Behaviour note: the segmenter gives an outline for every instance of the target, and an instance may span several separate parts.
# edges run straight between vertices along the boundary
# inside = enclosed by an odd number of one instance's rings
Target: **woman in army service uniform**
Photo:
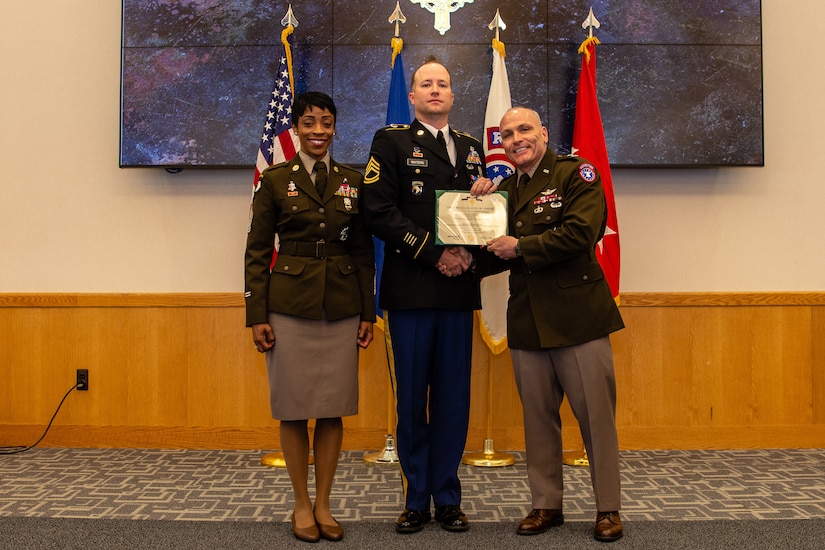
[[[251,327],[256,350],[265,354],[270,386],[270,402],[273,417],[280,420],[281,445],[296,500],[291,523],[295,537],[306,542],[343,539],[343,527],[331,516],[329,497],[343,438],[342,416],[357,415],[358,395],[357,379],[358,347],[366,348],[373,339],[375,266],[372,236],[365,230],[359,206],[362,177],[357,171],[335,162],[327,151],[335,133],[336,108],[330,96],[314,91],[297,96],[293,104],[292,121],[300,142],[300,152],[290,161],[265,169],[254,192],[245,259],[246,324]],[[308,421],[316,418],[313,442],[316,488],[314,504],[308,492],[309,446]],[[280,242],[275,265],[270,269],[276,233]]]

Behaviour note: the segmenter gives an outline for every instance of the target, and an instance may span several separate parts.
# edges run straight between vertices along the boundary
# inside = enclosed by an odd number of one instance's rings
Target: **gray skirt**
[[[333,418],[358,414],[358,347],[356,341],[360,320],[358,315],[335,321],[313,320],[269,312],[268,319],[275,334],[275,346],[265,354],[270,388],[270,404],[273,418],[281,420],[298,420],[324,418]]]

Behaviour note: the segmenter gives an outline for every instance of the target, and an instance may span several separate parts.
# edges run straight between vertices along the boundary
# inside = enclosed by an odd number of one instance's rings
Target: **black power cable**
[[[44,432],[38,440],[33,444],[27,447],[23,446],[16,446],[0,447],[0,455],[7,455],[21,453],[30,450],[38,445],[45,437],[59,411],[66,399],[72,391],[77,390],[77,385],[75,385],[65,394],[48,424]]]

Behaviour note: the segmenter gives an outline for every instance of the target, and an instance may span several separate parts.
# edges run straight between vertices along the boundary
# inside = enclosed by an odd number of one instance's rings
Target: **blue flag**
[[[394,52],[393,67],[391,77],[390,89],[386,119],[386,124],[407,124],[411,123],[409,99],[406,84],[402,58],[400,52]],[[384,249],[384,242],[376,237],[374,237],[376,272],[375,290],[376,298],[376,308],[378,319],[378,326],[383,329],[383,310],[378,306],[381,277],[383,269]]]
[[[386,121],[386,125],[395,124],[408,124],[411,122],[410,111],[410,106],[406,84],[402,58],[399,52],[395,58],[392,71]]]

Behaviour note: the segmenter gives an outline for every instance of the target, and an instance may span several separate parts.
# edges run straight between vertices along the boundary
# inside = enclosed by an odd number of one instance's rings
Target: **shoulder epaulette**
[[[467,137],[474,140],[479,141],[474,136],[466,132],[456,130],[455,133],[462,136]]]
[[[360,175],[360,172],[359,172],[355,169],[345,164],[340,164],[336,162],[334,165],[336,167],[341,171],[343,172],[356,173]]]
[[[291,161],[286,161],[276,164],[272,165],[266,168],[262,173],[288,165]]]
[[[410,128],[410,124],[391,124],[389,125],[384,127],[381,129],[387,131],[392,130],[405,130]]]

